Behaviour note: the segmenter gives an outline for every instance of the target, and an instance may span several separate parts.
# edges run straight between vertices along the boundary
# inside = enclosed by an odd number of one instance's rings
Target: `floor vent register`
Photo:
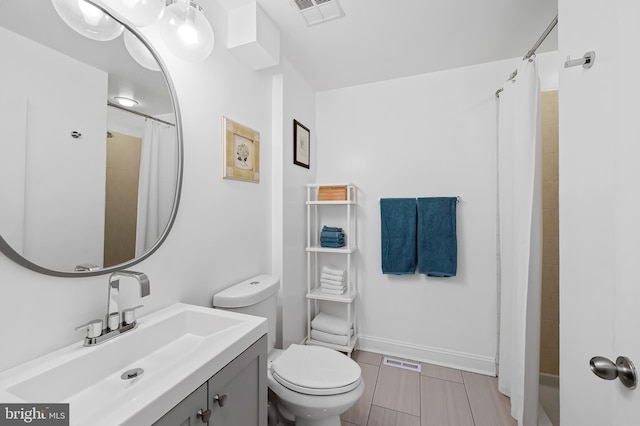
[[[384,357],[383,364],[384,365],[405,369],[418,372],[421,372],[421,365],[418,363],[390,358]]]

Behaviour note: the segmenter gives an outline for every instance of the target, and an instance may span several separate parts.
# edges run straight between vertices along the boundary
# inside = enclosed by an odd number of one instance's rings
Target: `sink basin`
[[[82,341],[6,371],[0,374],[0,400],[4,403],[70,403],[70,425],[134,425],[151,424],[236,357],[267,332],[266,319],[237,313],[185,304],[176,304],[152,314],[138,318],[138,328],[95,347],[84,347]],[[133,378],[122,379],[123,373],[134,369],[143,369],[143,373]]]

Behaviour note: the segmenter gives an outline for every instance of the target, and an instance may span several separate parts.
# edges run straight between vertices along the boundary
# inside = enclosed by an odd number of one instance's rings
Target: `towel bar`
[[[454,197],[456,198],[456,204],[458,204],[462,202],[462,198],[459,196]],[[378,200],[379,203],[382,198],[392,198],[390,197],[379,197]],[[410,197],[405,197],[408,198],[412,198]]]

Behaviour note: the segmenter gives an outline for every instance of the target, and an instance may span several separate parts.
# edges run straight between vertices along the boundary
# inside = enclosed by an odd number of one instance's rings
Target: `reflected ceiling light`
[[[160,27],[160,33],[164,41],[174,54],[179,57],[188,61],[199,62],[207,58],[213,49],[214,43],[214,35],[212,27],[203,12],[201,7],[192,1],[188,0],[179,0],[167,6],[159,23]]]
[[[114,19],[92,4],[84,0],[52,0],[52,3],[57,13],[66,24],[74,30],[84,36],[94,40],[102,41],[106,41],[114,39],[122,34],[124,27]]]
[[[165,0],[102,0],[103,3],[119,15],[131,22],[134,25],[140,27],[150,25],[159,20],[165,7]]]
[[[148,48],[132,33],[129,31],[124,32],[124,44],[131,57],[139,64],[145,68],[154,71],[160,71],[160,67]]]
[[[130,98],[117,96],[118,97],[114,97],[114,100],[119,104],[125,107],[133,107],[139,104],[139,102],[135,100]]]

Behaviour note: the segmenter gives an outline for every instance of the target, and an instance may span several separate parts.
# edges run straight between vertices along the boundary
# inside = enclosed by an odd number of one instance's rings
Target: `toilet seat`
[[[328,348],[317,346],[307,346],[293,344],[271,363],[272,377],[283,386],[293,391],[309,395],[335,395],[348,392],[354,389],[361,383],[361,370],[359,365],[353,360],[338,352]]]

